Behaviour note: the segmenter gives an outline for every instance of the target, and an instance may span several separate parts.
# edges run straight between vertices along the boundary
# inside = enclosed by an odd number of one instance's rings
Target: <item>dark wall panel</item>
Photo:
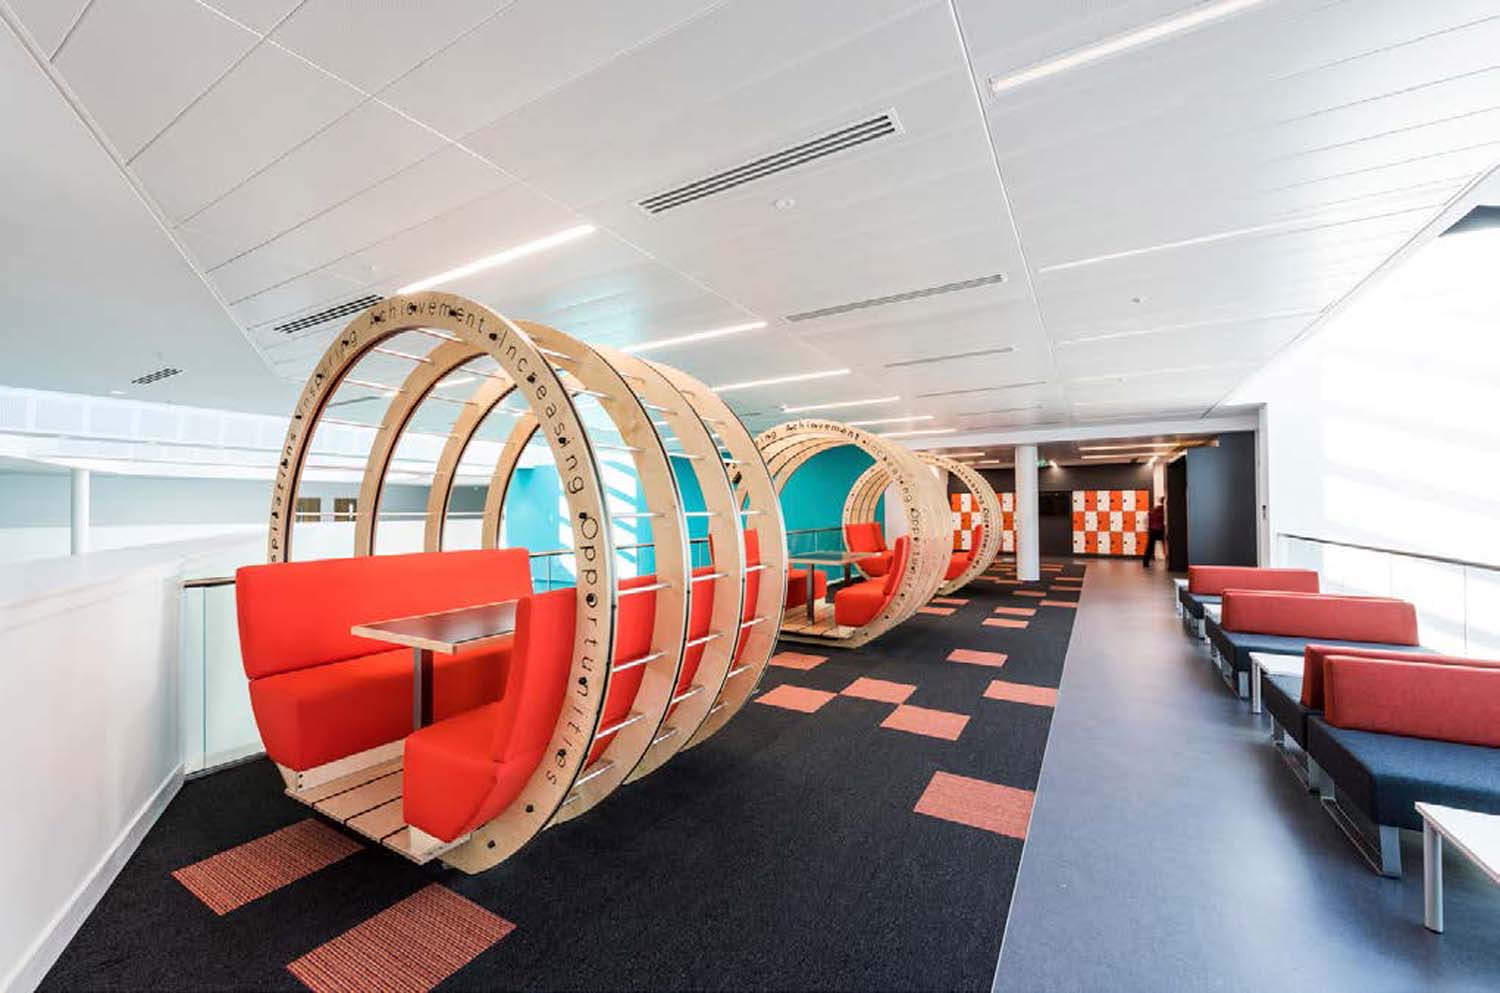
[[[1219,435],[1219,446],[1188,449],[1186,456],[1186,517],[1189,561],[1194,564],[1255,565],[1257,560],[1256,521],[1255,437],[1253,431]]]
[[[1095,466],[1074,466],[1046,467],[1038,469],[1038,486],[1041,493],[1062,492],[1070,493],[1075,490],[1110,490],[1143,489],[1150,491],[1152,487],[1152,470],[1148,464],[1103,464]],[[1072,522],[1070,505],[1059,502],[1057,514],[1046,513],[1048,502],[1042,501],[1043,513],[1039,521],[1039,547],[1041,555],[1064,556],[1072,554]],[[998,493],[1014,491],[1014,471],[1008,468],[979,471]],[[950,476],[949,485],[950,492],[961,492],[963,487]]]

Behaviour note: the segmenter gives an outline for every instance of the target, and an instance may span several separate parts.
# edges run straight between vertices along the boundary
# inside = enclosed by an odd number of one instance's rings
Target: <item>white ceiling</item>
[[[717,383],[850,366],[854,376],[730,394],[756,428],[783,418],[777,406],[900,394],[904,401],[842,416],[933,415],[924,425],[974,432],[1131,419],[1202,416],[1404,244],[1500,157],[1500,14],[1493,0],[1278,0],[1152,45],[993,95],[984,81],[1195,6],[1190,0],[944,0],[632,0],[449,0],[418,4],[315,0],[0,0],[0,10],[30,38],[32,90],[46,85],[42,65],[83,110],[274,376],[265,376],[210,296],[150,271],[50,276],[71,308],[105,310],[136,294],[200,300],[203,313],[174,315],[164,361],[187,371],[132,395],[283,410],[338,323],[286,336],[274,325],[586,222],[598,234],[446,286],[513,316],[545,321],[592,341],[624,344],[763,318],[766,330],[652,354]],[[899,134],[656,216],[637,208],[637,200],[891,110]],[[59,359],[28,343],[0,381],[94,392],[122,367],[113,327],[85,321],[98,341]],[[1002,283],[794,323],[786,315],[1000,274]],[[890,364],[1010,346],[1011,352],[890,368]],[[195,353],[208,338],[246,354],[230,362]],[[109,176],[87,176],[72,187],[83,209]],[[25,332],[42,343],[58,331],[37,320]],[[48,145],[45,161],[75,152]]]

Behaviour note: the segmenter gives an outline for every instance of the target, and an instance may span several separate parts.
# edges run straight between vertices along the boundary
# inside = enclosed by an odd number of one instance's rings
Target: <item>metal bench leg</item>
[[[1330,777],[1311,756],[1307,755],[1305,759],[1307,765],[1308,775],[1307,784],[1309,791],[1317,793],[1322,800],[1333,801],[1336,797],[1335,788]]]
[[[1380,825],[1379,830],[1381,869],[1381,875],[1393,878],[1401,878],[1402,870],[1400,847],[1399,829],[1393,826]]]
[[[1242,671],[1235,673],[1236,684],[1236,691],[1239,698],[1246,699],[1249,695],[1249,689],[1248,674]]]

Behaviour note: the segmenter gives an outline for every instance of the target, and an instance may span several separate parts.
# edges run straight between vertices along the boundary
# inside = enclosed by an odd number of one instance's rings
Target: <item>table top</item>
[[[863,558],[881,554],[876,552],[843,550],[841,551],[814,551],[805,553],[788,555],[788,561],[795,563],[840,565],[856,562]]]
[[[1293,675],[1302,676],[1304,669],[1304,654],[1284,654],[1256,651],[1250,653],[1251,664],[1272,675]]]
[[[472,647],[510,635],[514,631],[517,599],[497,602],[420,615],[371,622],[353,626],[350,631],[354,635],[452,655],[463,648]]]
[[[1187,587],[1189,580],[1185,578],[1178,578],[1174,577],[1172,580],[1173,584],[1179,589],[1183,589]]]
[[[1472,811],[1422,802],[1417,802],[1415,807],[1420,816],[1466,856],[1494,882],[1500,883],[1500,815]]]
[[[1217,604],[1205,604],[1203,609],[1206,616],[1211,618],[1218,623],[1222,617],[1222,606]]]

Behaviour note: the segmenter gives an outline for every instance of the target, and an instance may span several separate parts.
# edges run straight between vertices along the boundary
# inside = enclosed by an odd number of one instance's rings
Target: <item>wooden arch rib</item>
[[[907,520],[910,549],[907,565],[893,598],[876,617],[839,643],[857,648],[910,617],[937,592],[948,562],[952,521],[944,492],[934,476],[909,449],[857,428],[834,421],[807,419],[771,427],[755,439],[765,459],[778,494],[798,468],[818,453],[844,445],[855,445],[875,460],[872,469],[893,482]],[[855,509],[873,519],[874,506],[885,489],[866,486],[849,494],[844,507],[845,522]],[[784,632],[784,637],[800,640],[827,641]]]
[[[755,614],[746,621],[735,620],[738,636],[737,661],[704,720],[684,747],[691,747],[710,737],[742,709],[753,694],[774,651],[780,619],[785,603],[787,570],[785,529],[775,486],[752,436],[727,404],[699,380],[673,367],[651,364],[672,384],[707,430],[714,443],[714,455],[721,461],[734,494],[734,503],[745,530],[756,530],[760,555],[758,566],[743,566],[737,581],[743,591],[753,571],[759,575]]]
[[[939,591],[939,595],[948,595],[967,585],[987,570],[999,553],[1002,542],[1001,532],[1002,512],[999,500],[992,486],[970,465],[930,452],[919,452],[922,462],[953,474],[974,498],[981,527],[981,543],[966,569],[953,579],[945,582]]]
[[[353,319],[329,346],[301,394],[290,421],[273,490],[269,519],[268,558],[285,562],[291,547],[294,502],[315,429],[334,390],[358,361],[381,342],[406,330],[434,329],[454,339],[433,350],[442,360],[421,364],[431,374],[457,356],[489,354],[520,391],[542,424],[562,476],[576,555],[592,564],[578,571],[573,652],[561,714],[546,749],[551,760],[538,766],[508,809],[474,831],[463,843],[442,853],[445,860],[471,873],[493,866],[523,846],[555,816],[574,785],[596,732],[607,691],[615,642],[616,591],[613,543],[597,459],[569,392],[527,334],[510,321],[462,297],[431,291],[387,298]],[[398,431],[390,429],[379,434],[371,459],[388,458]],[[387,414],[387,423],[409,420],[410,410]],[[428,381],[408,379],[416,390]]]

